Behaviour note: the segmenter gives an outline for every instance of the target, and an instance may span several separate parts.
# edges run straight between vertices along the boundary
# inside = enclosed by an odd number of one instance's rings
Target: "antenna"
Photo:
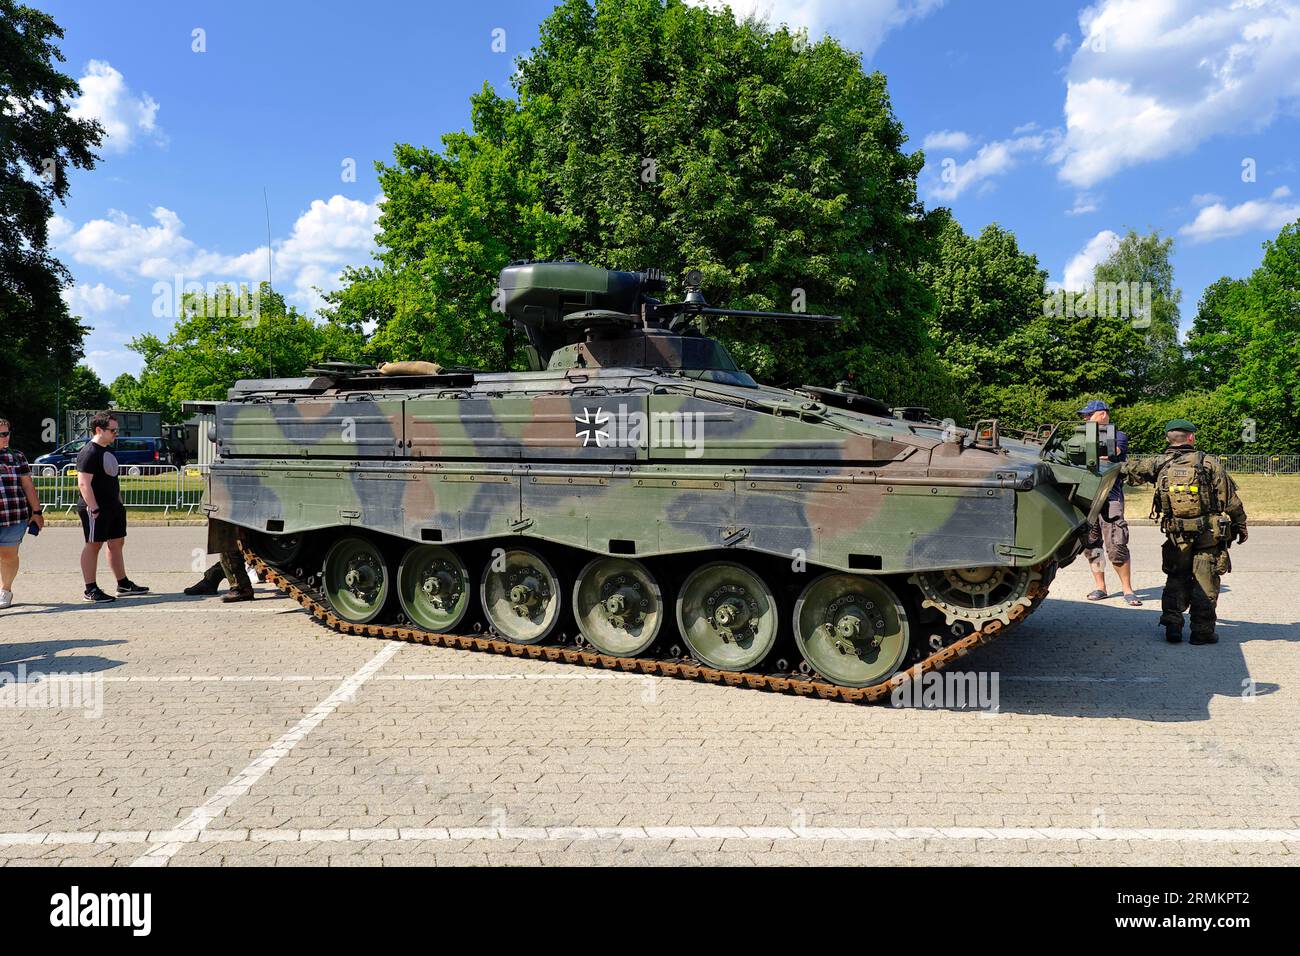
[[[272,240],[269,210],[269,201],[267,197],[267,190],[264,185],[264,206],[266,213],[267,235],[268,259],[268,287],[272,287],[273,280],[272,269],[272,248],[271,244]]]

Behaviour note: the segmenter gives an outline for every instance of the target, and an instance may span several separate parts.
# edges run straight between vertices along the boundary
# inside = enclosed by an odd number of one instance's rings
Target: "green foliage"
[[[1264,444],[1252,445],[1242,440],[1243,425],[1239,408],[1225,389],[1188,391],[1171,399],[1125,403],[1111,393],[1086,392],[1069,398],[1050,399],[1032,387],[1014,385],[990,391],[991,405],[978,417],[996,417],[1008,428],[1032,430],[1043,424],[1078,421],[1078,411],[1092,399],[1107,400],[1113,407],[1112,421],[1129,436],[1131,454],[1155,453],[1166,447],[1164,427],[1173,418],[1190,418],[1198,427],[1198,446],[1216,454],[1261,453],[1272,448]]]
[[[62,405],[64,409],[84,409],[105,410],[112,399],[112,394],[91,368],[84,364],[78,364],[62,383]]]
[[[1173,270],[1170,258],[1173,246],[1173,237],[1161,238],[1157,230],[1142,236],[1131,228],[1108,258],[1097,265],[1094,271],[1094,283],[1099,287],[1106,283],[1132,284],[1152,290],[1149,314],[1136,314],[1132,317],[1150,325],[1142,331],[1143,344],[1129,355],[1124,367],[1136,397],[1167,398],[1180,392],[1185,383],[1184,356],[1178,340],[1180,291],[1173,285]]]
[[[1225,389],[1236,409],[1256,422],[1257,448],[1269,451],[1300,452],[1300,221],[1285,226],[1275,239],[1265,244],[1262,264],[1247,278],[1245,291],[1228,311],[1227,323],[1240,343]]]
[[[224,400],[229,388],[240,379],[299,376],[310,364],[327,359],[354,360],[360,356],[361,337],[342,325],[321,325],[285,305],[284,298],[263,283],[258,296],[259,310],[256,316],[242,312],[237,292],[223,287],[213,296],[185,294],[179,319],[167,340],[148,333],[131,340],[128,347],[142,357],[145,367],[137,382],[124,375],[114,381],[114,394],[120,402],[139,409],[161,411],[167,421],[180,421],[182,400]]]
[[[122,373],[108,386],[113,401],[117,407],[128,409],[142,408],[140,393],[140,384],[136,377],[129,373]]]
[[[1167,400],[1140,403],[1116,409],[1115,422],[1129,435],[1131,451],[1154,454],[1167,446],[1164,428],[1171,419],[1187,418],[1197,426],[1197,446],[1211,453],[1219,454],[1242,453],[1260,453],[1263,449],[1251,446],[1242,440],[1243,425],[1239,408],[1227,391],[1221,388],[1212,390],[1192,390]]]
[[[68,310],[59,292],[71,280],[65,268],[49,253],[48,226],[56,202],[67,199],[67,167],[91,169],[103,132],[98,123],[71,118],[67,101],[79,92],[78,83],[55,66],[64,59],[56,43],[64,33],[48,14],[10,0],[0,0],[0,315],[0,328],[5,329],[6,360],[0,367],[0,412],[14,422],[16,446],[33,453],[41,450],[42,422],[56,416],[58,382],[72,372],[80,356],[85,328]]]
[[[1249,288],[1246,280],[1223,277],[1205,289],[1200,301],[1187,342],[1189,378],[1196,381],[1226,381],[1236,366],[1238,355],[1248,335],[1248,330],[1240,326],[1238,320],[1246,308],[1245,296]]]
[[[1063,307],[1053,312],[1044,296],[1047,275],[1034,255],[1020,250],[1013,234],[992,223],[973,239],[949,216],[940,232],[934,257],[920,271],[935,296],[936,308],[930,320],[931,335],[939,345],[941,358],[959,384],[964,402],[972,417],[1001,417],[1016,421],[1015,427],[1033,427],[1031,409],[1045,409],[1053,402],[1091,391],[1127,395],[1130,385],[1129,356],[1142,349],[1142,337],[1126,319],[1095,314],[1067,315]]]
[[[381,266],[350,272],[347,287],[331,297],[331,320],[353,329],[376,327],[365,354],[376,359],[423,357],[449,364],[519,367],[519,357],[501,315],[491,310],[496,274],[510,259],[570,256],[613,268],[662,267],[671,278],[698,266],[713,304],[756,309],[789,309],[801,293],[809,311],[841,312],[846,321],[834,336],[812,336],[794,326],[721,320],[712,326],[743,366],[776,385],[851,380],[862,390],[902,404],[928,397],[940,409],[953,401],[925,332],[930,292],[917,275],[941,220],[923,210],[915,195],[922,154],[903,152],[905,135],[891,108],[883,75],[864,73],[858,56],[829,39],[806,48],[794,35],[676,0],[567,0],[542,24],[537,47],[518,63],[517,100],[503,99],[486,88],[473,99],[473,130],[443,137],[443,152],[399,145],[392,164],[378,167],[386,201],[380,222]]]

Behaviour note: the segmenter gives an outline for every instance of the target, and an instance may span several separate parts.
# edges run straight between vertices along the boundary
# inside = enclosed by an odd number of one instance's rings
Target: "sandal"
[[[1090,592],[1086,595],[1087,599],[1091,601],[1096,601],[1103,600],[1108,596],[1106,591],[1097,589]]]
[[[1138,607],[1143,606],[1143,602],[1138,597],[1135,593],[1124,593],[1123,598],[1129,606]]]

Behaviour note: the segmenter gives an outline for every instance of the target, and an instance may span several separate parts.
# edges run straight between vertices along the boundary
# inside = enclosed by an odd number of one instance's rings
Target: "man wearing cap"
[[[1131,484],[1150,483],[1156,485],[1151,515],[1168,538],[1162,549],[1162,569],[1167,575],[1160,620],[1170,644],[1182,641],[1183,612],[1190,607],[1190,644],[1216,644],[1216,608],[1221,576],[1232,570],[1228,549],[1232,542],[1244,543],[1248,538],[1247,519],[1235,483],[1217,458],[1195,449],[1195,425],[1186,419],[1174,419],[1166,425],[1167,448],[1163,453],[1124,463],[1122,472]]]
[[[1097,587],[1087,595],[1088,600],[1098,601],[1108,597],[1105,579],[1105,562],[1108,557],[1120,580],[1124,600],[1131,606],[1142,605],[1132,586],[1129,544],[1129,528],[1124,514],[1125,506],[1122,482],[1117,481],[1112,488],[1110,495],[1095,521],[1090,525],[1085,550]],[[1110,407],[1105,401],[1095,400],[1089,402],[1079,413],[1084,420],[1106,424],[1110,422]],[[1110,461],[1121,463],[1127,459],[1128,436],[1123,432],[1115,430],[1116,455]]]

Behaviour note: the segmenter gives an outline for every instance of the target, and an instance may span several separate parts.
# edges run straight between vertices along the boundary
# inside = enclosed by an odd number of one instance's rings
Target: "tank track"
[[[789,675],[723,671],[704,665],[690,658],[619,658],[571,646],[518,644],[491,636],[436,633],[404,625],[357,624],[342,619],[330,609],[319,592],[298,578],[270,564],[246,546],[240,546],[246,560],[262,577],[307,610],[314,619],[337,633],[373,638],[378,638],[619,671],[635,674],[706,682],[851,703],[877,703],[887,699],[898,685],[898,678],[915,679],[928,672],[940,670],[980,646],[992,642],[1020,621],[1046,597],[1048,576],[1030,583],[1031,607],[1018,605],[1010,612],[1011,625],[993,619],[971,633],[955,640],[877,684],[862,688],[845,687],[822,680]]]

